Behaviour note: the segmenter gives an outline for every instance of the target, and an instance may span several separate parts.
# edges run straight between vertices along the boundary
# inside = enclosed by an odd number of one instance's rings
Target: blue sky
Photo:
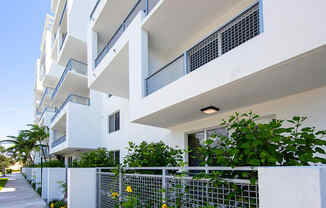
[[[46,14],[50,12],[50,0],[10,0],[10,1],[1,1],[0,26],[0,79],[0,140],[9,135],[17,135],[17,130],[25,128],[25,125],[32,123],[34,119],[33,115],[34,111],[33,101],[34,97],[33,93],[34,85],[36,60],[40,55],[40,43]]]

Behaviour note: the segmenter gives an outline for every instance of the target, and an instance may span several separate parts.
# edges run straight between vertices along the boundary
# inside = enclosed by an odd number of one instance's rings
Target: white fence
[[[182,202],[184,207],[198,207],[202,208],[201,204],[206,201],[214,204],[215,207],[223,208],[240,207],[279,208],[326,208],[326,167],[263,167],[253,169],[258,172],[258,183],[255,185],[250,185],[244,181],[230,181],[230,186],[231,183],[240,185],[241,195],[239,202],[227,201],[232,204],[223,203],[223,194],[225,200],[230,189],[225,183],[223,187],[214,186],[203,179],[199,180],[194,180],[190,177],[174,177],[169,172],[172,168],[163,168],[165,173],[158,174],[147,174],[140,169],[131,169],[121,177],[116,177],[114,173],[105,171],[112,171],[112,169],[80,168],[76,168],[68,169],[68,208],[102,208],[111,207],[115,202],[109,195],[115,191],[123,195],[127,194],[125,190],[127,186],[131,186],[133,190],[133,194],[141,199],[148,199],[154,203],[150,208],[161,207],[162,203],[173,204],[178,200]],[[60,186],[55,182],[65,178],[65,168],[60,169],[48,170],[48,178],[54,178],[46,185],[56,187],[57,191],[62,191]],[[52,199],[59,199],[63,196],[62,192],[55,197],[52,194]],[[23,171],[27,176],[32,171],[24,167]],[[167,187],[165,191],[158,191],[163,186]],[[245,198],[249,199],[247,204]],[[231,170],[228,168],[221,170]],[[236,170],[247,169],[241,168]],[[244,203],[240,200],[244,199]],[[45,184],[43,181],[43,188]]]
[[[53,200],[63,200],[64,198],[64,189],[62,185],[64,183],[66,183],[66,175],[67,169],[65,168],[22,168],[22,173],[26,174],[26,179],[32,183],[34,183],[37,190],[40,186],[42,189],[41,196],[43,200],[49,202]]]

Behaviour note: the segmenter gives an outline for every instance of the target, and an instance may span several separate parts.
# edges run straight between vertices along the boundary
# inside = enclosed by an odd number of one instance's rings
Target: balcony
[[[87,150],[99,148],[100,144],[100,128],[97,124],[99,117],[95,111],[90,107],[90,103],[89,98],[82,97],[74,95],[70,95],[56,112],[51,120],[50,129],[50,140],[52,144],[50,148],[50,153],[63,154],[79,150]]]
[[[96,33],[96,40],[92,46],[96,54],[92,55],[94,63],[94,68],[93,73],[95,77],[91,77],[90,84],[91,88],[104,92],[109,92],[122,97],[129,98],[129,46],[128,42],[130,37],[134,35],[135,29],[131,29],[131,25],[137,25],[133,28],[140,28],[144,17],[145,17],[158,1],[150,0],[143,0],[123,2],[117,0],[109,1],[104,0],[99,2],[96,8],[92,14],[91,23],[92,31]],[[141,17],[137,16],[141,13]],[[110,28],[106,26],[110,24]]]
[[[48,106],[52,105],[51,100],[51,96],[54,90],[53,88],[45,88],[45,89],[42,95],[38,108],[38,112],[43,112],[44,109]]]
[[[86,44],[87,36],[87,29],[89,21],[89,16],[84,14],[89,14],[97,0],[81,1],[65,1],[60,1],[58,5],[58,9],[56,13],[53,27],[53,31],[56,35],[55,34],[53,53],[52,57],[55,58],[59,65],[66,65],[70,58],[87,62],[87,48]]]
[[[277,0],[270,2],[252,6],[248,9],[235,15],[211,33],[198,43],[194,42],[186,52],[171,48],[171,54],[176,54],[168,60],[175,60],[164,62],[159,67],[149,64],[148,77],[144,78],[145,85],[140,84],[133,89],[144,89],[144,94],[137,91],[133,92],[139,95],[131,105],[130,112],[130,118],[132,122],[166,128],[171,128],[192,121],[208,118],[210,116],[204,114],[199,110],[209,106],[215,106],[219,108],[221,113],[230,111],[305,91],[326,86],[326,72],[324,68],[326,62],[323,58],[326,54],[326,28],[320,28],[322,21],[326,16],[320,9],[306,2],[299,2],[294,1],[286,2]],[[293,11],[295,15],[289,17],[287,12],[293,3],[298,4]],[[164,51],[164,48],[158,49],[149,48],[149,53]],[[303,17],[302,12],[309,10],[309,18]],[[144,73],[143,69],[132,68],[139,73]],[[157,37],[152,32],[152,42]],[[324,1],[318,1],[318,4],[326,5]],[[174,35],[170,34],[172,43]],[[187,43],[183,41],[180,48]],[[278,10],[277,14],[274,13],[277,6]],[[144,28],[147,23],[145,19]]]
[[[233,19],[224,26],[211,34],[178,57],[167,65],[158,70],[149,70],[154,72],[145,80],[146,84],[146,95],[148,95],[186,75],[196,70],[202,66],[223,55],[260,34],[262,30],[262,26],[260,23],[259,10],[259,4],[254,5]]]
[[[62,112],[69,103],[76,103],[76,104],[89,106],[90,105],[90,101],[89,98],[77,96],[78,95],[69,95],[63,103],[56,111],[56,112],[52,118],[51,120],[52,124],[56,119]]]
[[[65,135],[56,140],[51,143],[51,147],[54,148],[63,143],[66,141],[66,136]]]
[[[83,97],[88,97],[89,95],[89,89],[87,85],[88,80],[87,73],[87,65],[84,63],[71,59],[70,59],[58,82],[56,87],[53,92],[51,96],[51,100],[56,104],[60,104],[61,103],[67,98],[69,94],[72,94],[77,95]]]
[[[39,118],[39,125],[42,126],[49,126],[52,118],[53,117],[55,113],[55,109],[54,108],[46,107],[43,111]]]

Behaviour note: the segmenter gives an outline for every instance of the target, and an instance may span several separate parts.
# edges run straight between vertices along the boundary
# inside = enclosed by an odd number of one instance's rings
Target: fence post
[[[184,53],[184,73],[185,75],[188,74],[189,70],[189,66],[188,55],[187,51],[185,52]]]
[[[122,187],[123,189],[122,184],[122,169],[120,169],[119,174],[119,197],[120,195],[119,200],[121,202],[123,196],[122,195],[123,192]]]
[[[101,194],[102,196],[101,189],[101,184],[102,186],[101,181],[101,172],[100,174],[101,169],[97,169],[97,177],[96,175],[97,179],[97,208],[100,208],[102,206],[101,203]]]
[[[167,197],[166,199],[167,195],[167,186],[166,175],[167,171],[164,167],[164,169],[162,169],[162,199],[165,204],[167,201]]]

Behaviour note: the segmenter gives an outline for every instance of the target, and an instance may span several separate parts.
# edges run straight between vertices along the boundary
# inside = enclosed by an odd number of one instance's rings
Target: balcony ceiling
[[[104,0],[99,5],[96,12],[95,13],[95,17],[96,19],[93,28],[94,31],[98,32],[103,33],[107,36],[112,36],[122,23],[125,18],[126,18],[128,14],[137,2],[139,0],[130,0],[126,1],[116,0]]]
[[[63,46],[60,52],[59,51],[58,63],[59,65],[66,66],[69,60],[71,59],[78,60],[85,63],[87,62],[87,49],[86,42],[76,38],[69,33],[68,32],[66,39],[63,44]]]
[[[202,94],[172,105],[157,112],[147,115],[135,120],[134,122],[142,124],[166,128],[171,127],[188,122],[200,119],[207,118],[207,116],[200,112],[202,108],[213,105],[221,109],[221,112],[226,112],[260,103],[309,90],[322,87],[326,85],[326,44],[324,46],[294,58],[252,74],[248,76]],[[165,90],[172,90],[169,88],[179,86],[177,82],[182,82],[183,86],[187,82],[193,82],[189,77],[184,80],[179,80],[164,89],[159,90],[148,97],[153,96],[158,96],[164,94]]]
[[[125,44],[125,45],[117,54],[113,53],[109,53],[102,61],[98,66],[92,76],[96,75],[96,79],[90,84],[90,88],[101,92],[110,93],[116,96],[127,98],[129,97],[129,44]]]
[[[219,18],[226,14],[233,13],[233,7],[246,9],[251,5],[258,1],[254,0],[214,0],[216,1],[208,0],[179,0],[175,1],[171,0],[166,0],[164,1],[160,1],[156,8],[153,10],[145,20],[143,27],[150,35],[150,44],[153,49],[158,51],[164,55],[169,56],[172,52],[181,53],[188,48],[188,43],[194,43],[201,39],[193,40],[194,37],[203,37],[215,30],[214,26]],[[209,29],[213,27],[213,30]]]

